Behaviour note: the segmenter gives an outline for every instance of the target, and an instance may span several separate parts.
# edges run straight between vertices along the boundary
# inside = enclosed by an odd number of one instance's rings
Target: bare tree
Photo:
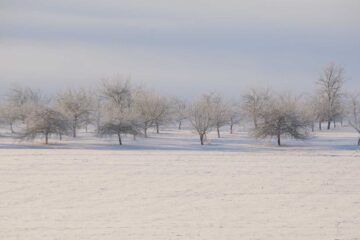
[[[304,115],[299,109],[298,104],[298,100],[294,98],[289,95],[284,95],[272,100],[271,107],[263,110],[262,114],[265,121],[259,124],[258,128],[254,129],[253,135],[258,138],[275,137],[277,138],[277,142],[280,147],[281,143],[281,136],[286,136],[291,137],[295,139],[305,139],[308,133],[307,130],[309,126],[309,122],[302,116]]]
[[[89,126],[94,124],[96,120],[96,118],[94,114],[95,113],[96,115],[96,111],[92,111],[90,114],[83,116],[81,120],[82,126],[85,130],[86,134],[88,132]],[[93,108],[96,109],[96,108],[97,107]]]
[[[136,120],[136,115],[132,113],[130,108],[123,109],[119,109],[116,105],[111,104],[108,108],[109,108],[107,114],[109,115],[105,119],[104,123],[100,125],[100,129],[98,131],[99,135],[115,135],[118,137],[119,145],[123,145],[122,136],[124,134],[130,134],[134,136],[140,134],[140,132],[137,127],[138,123]]]
[[[32,88],[26,87],[15,87],[9,90],[11,91],[7,94],[7,101],[13,105],[15,107],[21,107],[25,108],[19,110],[23,110],[22,113],[23,115],[28,113],[32,111],[26,107],[29,105],[35,106],[44,102],[45,98],[44,97],[40,92],[39,90],[33,90]]]
[[[26,117],[33,111],[36,106],[44,102],[45,102],[45,98],[41,94],[39,91],[34,90],[30,88],[14,87],[6,94],[5,100],[1,108],[1,117],[5,123],[9,125],[12,134],[15,132],[14,128],[14,124],[19,121],[24,122]]]
[[[343,124],[343,120],[346,115],[345,105],[344,101],[344,97],[341,97],[339,101],[338,100],[336,107],[335,105],[335,109],[333,117],[333,127],[335,128],[337,127],[337,123]]]
[[[69,127],[69,123],[67,119],[63,114],[48,107],[43,106],[39,107],[32,112],[26,119],[27,124],[25,129],[23,133],[23,137],[33,139],[37,136],[40,135],[44,136],[44,140],[45,144],[48,144],[48,139],[51,134],[67,134]]]
[[[171,122],[172,121],[171,108],[171,103],[169,99],[165,97],[161,96],[155,96],[154,100],[154,104],[157,106],[154,110],[153,115],[154,113],[154,124],[156,129],[156,133],[159,134],[160,132],[160,126],[164,126]]]
[[[2,123],[8,125],[11,132],[11,133],[15,133],[14,126],[15,122],[20,119],[19,113],[17,109],[11,106],[11,104],[7,103],[3,103],[0,108],[0,118]]]
[[[317,82],[319,88],[318,90],[319,94],[320,99],[321,98],[325,108],[326,120],[328,124],[327,129],[330,129],[332,121],[336,121],[336,117],[341,111],[342,106],[341,105],[342,90],[344,82],[344,71],[342,67],[338,66],[334,63],[329,63],[323,70]]]
[[[358,142],[358,146],[360,146],[360,94],[358,93],[356,94],[350,94],[349,97],[349,105],[348,110],[349,120],[349,124],[359,135]]]
[[[327,104],[325,98],[322,96],[316,96],[315,98],[314,96],[313,102],[311,102],[314,113],[315,116],[318,122],[318,126],[319,130],[322,130],[322,124],[327,118],[328,113],[327,112]]]
[[[270,95],[270,91],[267,89],[250,89],[250,90],[247,94],[243,95],[243,102],[242,107],[243,111],[248,117],[252,119],[255,128],[257,128],[259,123],[260,118],[260,114],[269,106],[270,99],[271,99]]]
[[[232,101],[229,105],[229,120],[230,130],[230,134],[233,134],[233,129],[234,125],[239,124],[240,120],[240,107],[238,102]]]
[[[135,92],[134,103],[135,110],[138,114],[144,133],[145,138],[148,136],[147,131],[150,127],[155,127],[158,134],[159,132],[159,127],[164,124],[170,121],[170,107],[169,100],[166,98],[152,92],[141,90]]]
[[[58,94],[57,99],[57,106],[60,111],[66,116],[67,116],[72,123],[72,134],[74,138],[77,136],[77,128],[81,126],[84,121],[89,118],[93,107],[93,100],[90,94],[83,89],[77,90],[73,89],[69,89]]]
[[[201,145],[204,145],[204,139],[207,133],[208,134],[211,130],[213,126],[214,128],[214,122],[212,118],[213,115],[212,110],[212,104],[208,95],[204,95],[194,101],[189,107],[188,112],[189,110],[189,119],[192,126],[195,131],[199,134],[200,140]]]
[[[211,106],[212,114],[211,118],[215,127],[216,127],[217,133],[218,138],[220,138],[220,128],[224,126],[229,124],[230,120],[230,110],[228,104],[227,104],[222,96],[218,94],[214,93],[207,95],[207,96]]]
[[[316,95],[310,95],[312,96],[307,96],[304,101],[301,102],[301,105],[304,116],[309,122],[310,123],[312,132],[314,132],[316,123],[318,123],[319,129],[320,130],[322,130],[322,123],[325,117],[325,115],[324,104],[320,101],[323,100]]]
[[[174,98],[171,104],[173,113],[171,114],[174,116],[174,120],[176,121],[178,125],[178,129],[181,130],[183,121],[187,119],[187,106],[186,102],[178,98]]]
[[[136,112],[138,113],[140,120],[141,118],[141,123],[143,131],[145,138],[147,138],[148,137],[147,130],[154,125],[154,117],[152,113],[153,111],[149,109],[150,105],[153,107],[151,103],[149,101],[150,97],[147,93],[141,90],[137,91],[135,97],[134,101]]]
[[[105,97],[103,96],[102,89],[100,91],[96,91],[95,95],[94,93],[95,102],[94,107],[94,111],[92,112],[95,123],[95,124],[97,131],[100,129],[101,124],[103,120],[102,116],[106,115],[105,114]]]
[[[111,82],[104,82],[103,84],[102,91],[104,103],[103,107],[105,108],[103,112],[106,116],[103,116],[103,121],[99,124],[98,134],[103,135],[117,135],[119,143],[119,145],[123,145],[122,138],[122,134],[130,134],[135,135],[139,134],[138,128],[137,117],[134,111],[133,107],[133,103],[131,86],[129,81],[116,80]]]

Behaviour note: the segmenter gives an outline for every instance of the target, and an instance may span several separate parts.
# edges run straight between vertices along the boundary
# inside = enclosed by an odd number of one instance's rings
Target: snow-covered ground
[[[117,146],[116,139],[99,139],[85,133],[75,140],[67,137],[63,142],[51,138],[52,145],[46,146],[39,143],[22,142],[5,136],[0,138],[0,239],[9,240],[22,239],[41,240],[90,240],[149,239],[160,240],[183,239],[210,239],[217,240],[262,239],[351,240],[360,239],[360,148],[355,146],[357,135],[346,128],[318,133],[306,142],[284,140],[285,147],[276,147],[273,141],[260,141],[249,138],[246,133],[226,134],[220,139],[216,139],[214,134],[209,135],[209,145],[200,146],[197,136],[189,131],[166,130],[159,135],[151,134],[150,138],[133,141],[130,137],[125,139],[125,146]]]

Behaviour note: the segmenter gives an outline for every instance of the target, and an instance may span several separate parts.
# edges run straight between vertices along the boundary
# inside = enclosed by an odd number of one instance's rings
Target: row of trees
[[[257,138],[275,137],[280,146],[283,135],[297,139],[306,139],[310,131],[315,131],[316,123],[321,131],[322,123],[326,122],[328,130],[337,123],[341,124],[346,120],[360,135],[360,98],[358,94],[345,94],[343,69],[335,64],[330,64],[325,67],[316,83],[316,90],[313,94],[296,97],[289,94],[277,94],[268,89],[252,89],[242,96],[241,101],[228,101],[222,95],[215,93],[205,94],[188,103],[178,98],[165,97],[140,87],[134,87],[129,80],[119,80],[103,81],[100,87],[95,91],[87,91],[83,89],[70,89],[60,92],[51,98],[46,97],[39,92],[28,88],[12,88],[0,104],[0,122],[9,126],[11,132],[25,138],[33,139],[39,135],[43,136],[47,145],[50,135],[56,135],[61,139],[63,135],[72,135],[75,139],[79,128],[87,129],[89,125],[95,126],[98,136],[116,135],[121,146],[123,142],[122,135],[131,135],[135,138],[139,135],[147,137],[149,128],[154,128],[158,134],[161,126],[175,123],[180,130],[184,121],[189,122],[194,131],[199,135],[200,143],[204,144],[210,131],[216,130],[217,136],[221,137],[221,128],[228,125],[232,134],[234,126],[242,120],[252,124],[250,133]],[[360,146],[360,137],[358,142]]]
[[[60,92],[51,98],[44,97],[39,91],[35,91],[30,88],[17,87],[10,90],[3,101],[0,105],[0,120],[2,124],[8,125],[12,133],[24,138],[32,139],[40,135],[44,137],[46,145],[50,135],[56,135],[61,139],[63,135],[71,135],[76,138],[78,129],[83,128],[87,129],[89,125],[95,126],[97,134],[101,136],[110,135],[117,135],[119,140],[119,144],[122,145],[122,135],[126,134],[130,134],[134,136],[141,135],[148,138],[148,129],[155,126],[157,133],[161,132],[159,127],[174,121],[178,122],[180,130],[183,121],[186,117],[187,103],[178,99],[165,97],[138,87],[132,87],[129,80],[114,80],[110,81],[103,81],[100,87],[97,91],[87,91],[83,89],[70,89]]]

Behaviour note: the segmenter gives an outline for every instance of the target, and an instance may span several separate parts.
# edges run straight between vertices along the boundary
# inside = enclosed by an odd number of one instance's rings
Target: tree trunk
[[[217,132],[218,138],[222,137],[220,135],[220,130],[218,126],[217,128]]]
[[[333,124],[334,128],[336,128],[336,121],[334,119]]]
[[[122,145],[122,141],[120,132],[118,132],[118,137],[119,145]]]
[[[45,132],[45,143],[47,146],[48,142],[48,134],[49,133]]]
[[[257,122],[257,118],[255,116],[253,120],[255,129],[259,128],[258,127]]]
[[[230,134],[233,134],[233,124],[230,124]]]
[[[328,120],[328,124],[327,129],[330,130],[331,126],[331,120]]]
[[[76,132],[77,120],[78,119],[74,118],[73,125],[73,137],[76,138]]]
[[[10,130],[12,134],[16,132],[14,130],[13,127],[13,123],[11,121],[10,126]]]
[[[323,122],[319,121],[319,129],[321,132],[322,128],[322,123]]]
[[[59,140],[62,141],[62,133],[59,133]]]
[[[159,125],[160,124],[156,123],[156,130],[157,134],[161,133],[159,131]]]
[[[277,137],[278,146],[281,146],[281,136],[280,132],[278,132]]]
[[[88,131],[88,124],[85,124],[85,130],[87,134]]]
[[[313,121],[311,127],[312,128],[312,132],[316,131],[315,130],[315,125]]]
[[[147,126],[145,126],[144,129],[144,137],[147,138],[148,137],[147,132]]]
[[[183,121],[179,121],[178,130],[181,130],[182,122]]]
[[[200,141],[201,145],[204,145],[204,135],[202,134],[200,134]]]
[[[359,136],[358,142],[358,146],[360,146],[360,138]]]

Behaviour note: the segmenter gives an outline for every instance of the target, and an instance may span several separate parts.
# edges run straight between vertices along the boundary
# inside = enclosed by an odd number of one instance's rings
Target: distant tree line
[[[194,132],[198,135],[201,146],[206,143],[208,134],[214,129],[220,139],[223,127],[228,126],[232,135],[233,127],[241,122],[251,123],[250,134],[257,138],[275,137],[279,146],[282,142],[282,137],[290,137],[296,139],[305,140],[311,132],[322,129],[325,122],[327,129],[334,128],[345,122],[359,133],[358,145],[360,146],[360,94],[355,92],[344,92],[344,71],[342,67],[332,63],[325,66],[315,84],[315,91],[311,94],[304,94],[300,96],[295,96],[289,93],[280,94],[268,89],[251,89],[237,101],[227,99],[219,93],[204,94],[189,102],[176,97],[166,97],[141,87],[135,87],[129,79],[118,78],[103,80],[98,88],[90,90],[80,89],[69,89],[62,91],[51,97],[44,96],[40,91],[24,87],[17,87],[10,89],[0,102],[0,123],[8,127],[11,133],[21,138],[28,139],[43,137],[45,144],[48,144],[50,136],[56,136],[61,140],[64,135],[69,135],[76,138],[78,129],[82,128],[87,131],[89,125],[95,126],[97,136],[117,136],[119,145],[123,145],[123,135],[132,135],[134,139],[138,136],[148,137],[148,130],[152,128],[159,134],[162,127],[173,124],[181,131],[184,121],[189,122]]]

